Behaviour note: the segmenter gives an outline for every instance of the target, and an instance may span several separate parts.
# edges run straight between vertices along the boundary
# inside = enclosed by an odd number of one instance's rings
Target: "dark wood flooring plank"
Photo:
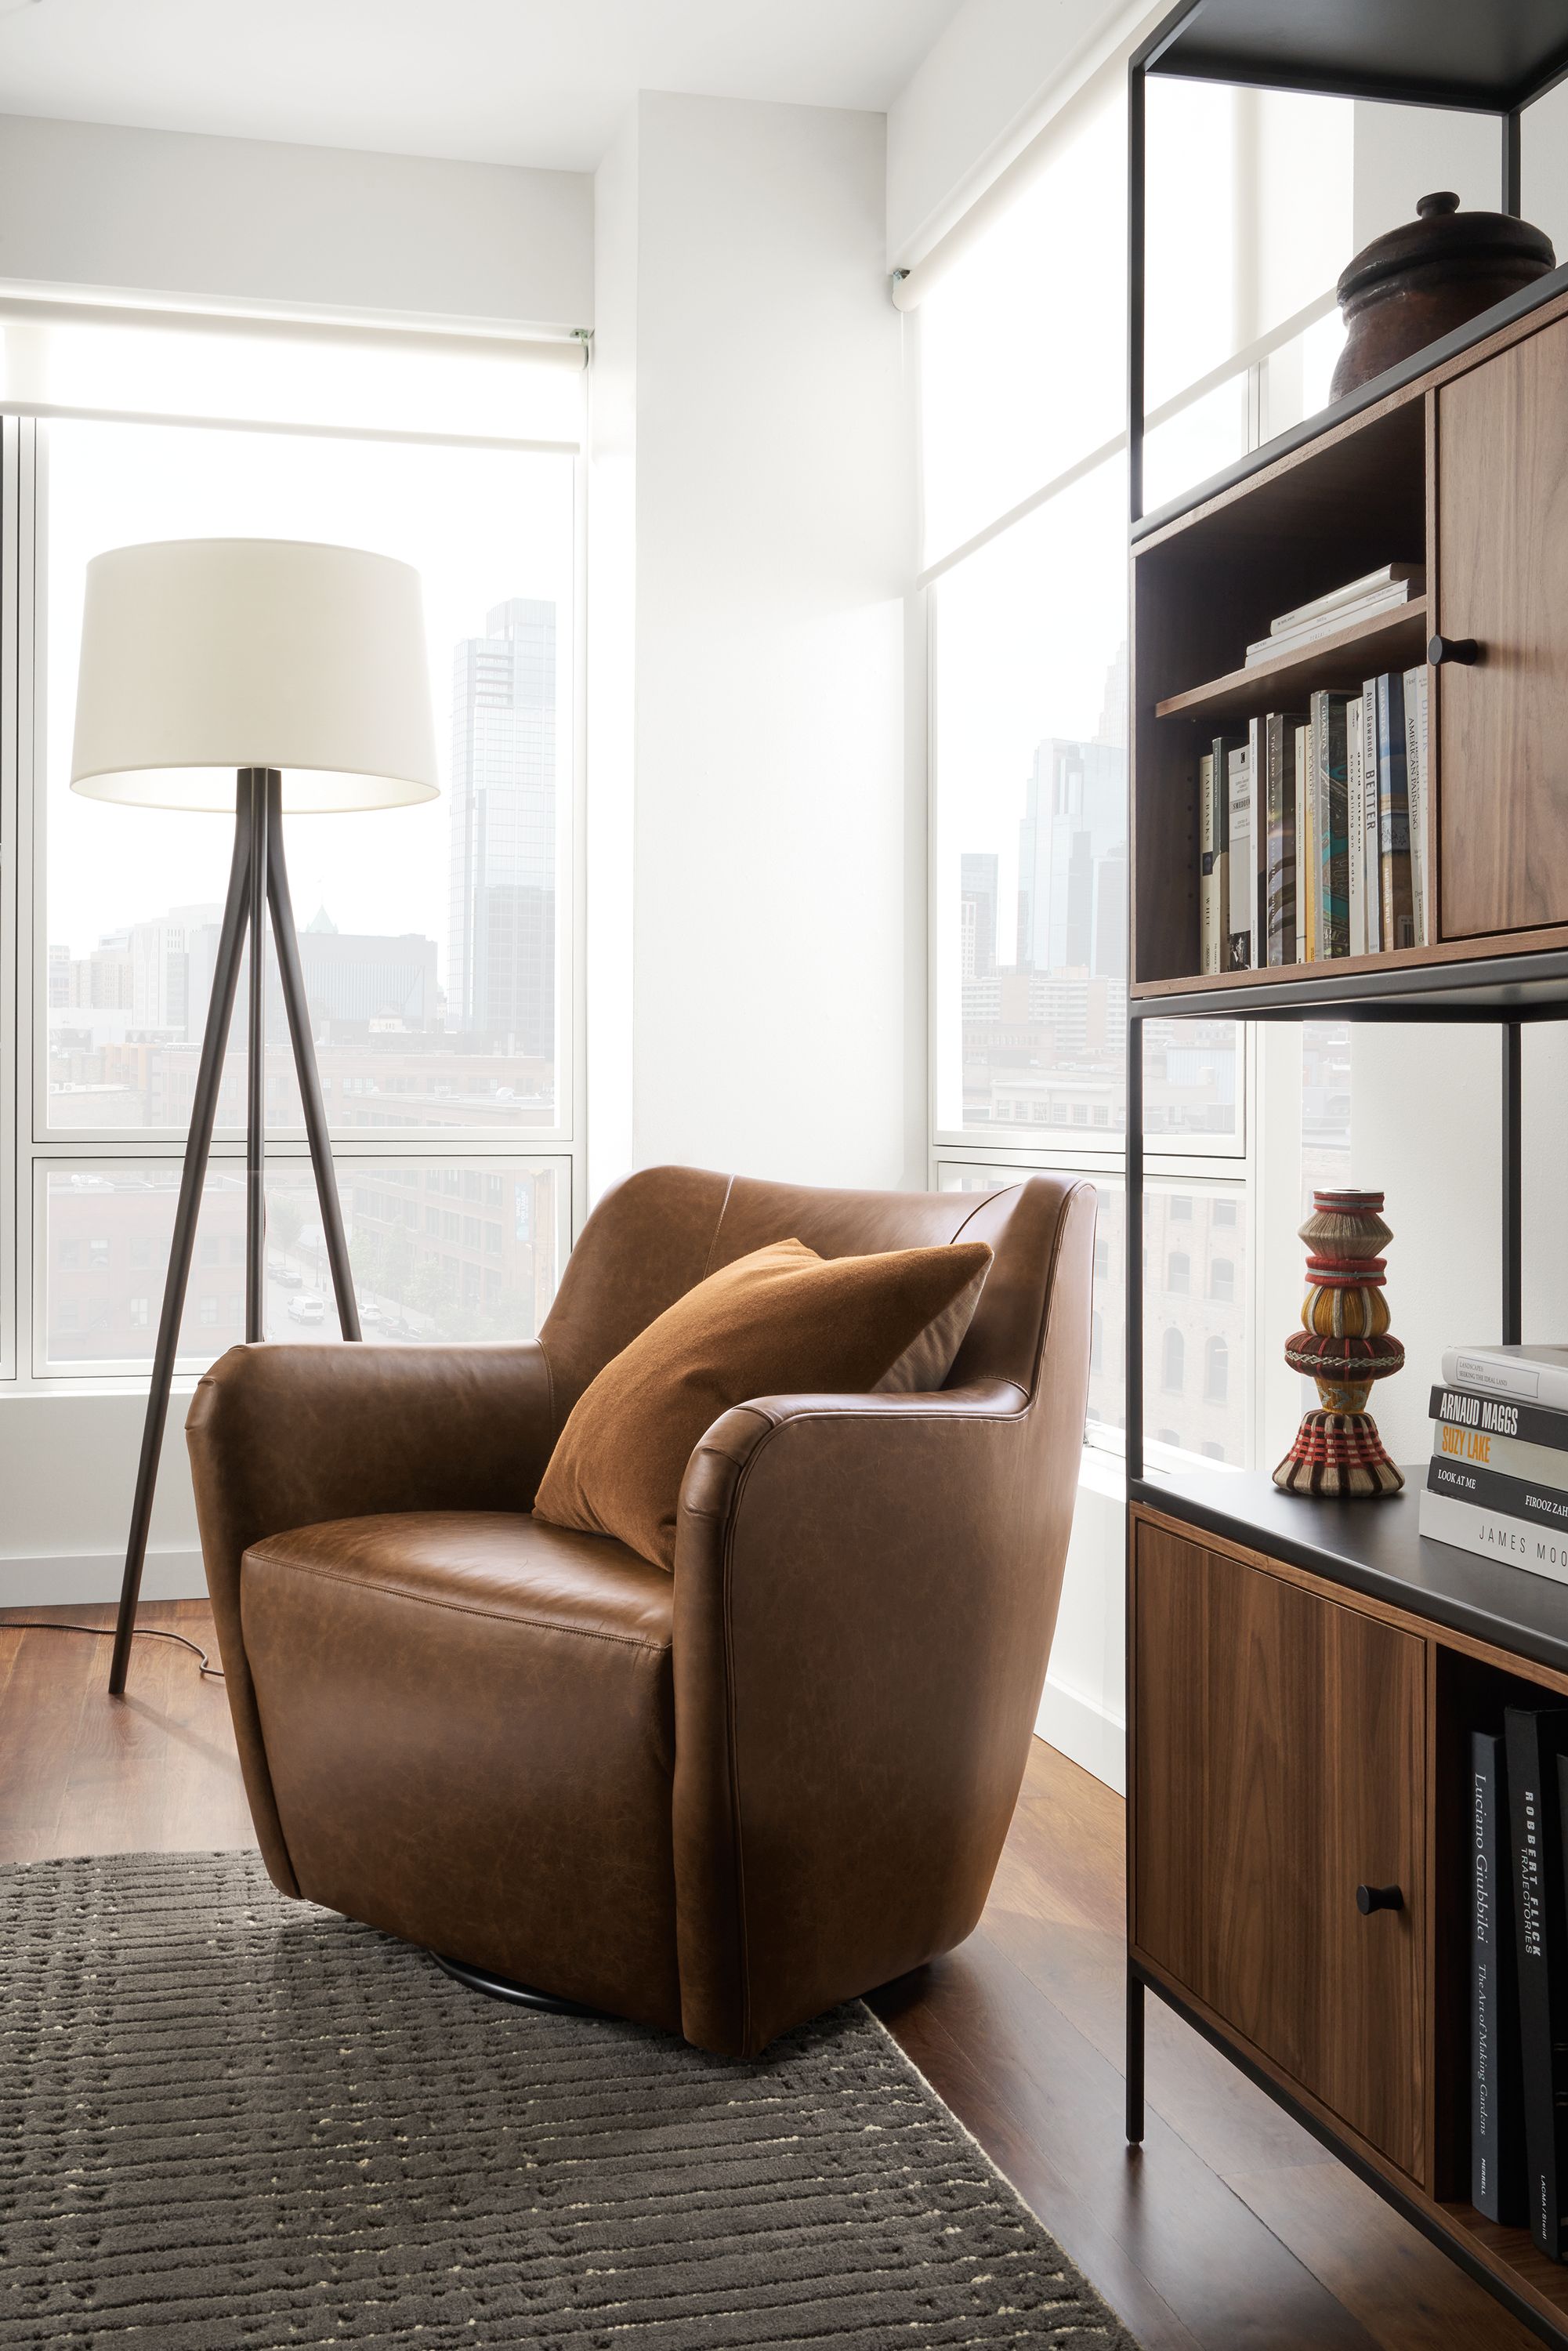
[[[4,1710],[0,1714],[0,1860],[30,1861],[49,1857],[57,1851],[57,1833],[67,1782],[92,1681],[92,1667],[99,1644],[71,1634],[0,1630],[0,1638],[12,1652]],[[13,1612],[53,1623],[69,1621],[78,1611],[33,1609]]]
[[[984,2147],[998,2108],[1042,2156],[1040,2199],[1018,2183],[1045,2223],[1098,2283],[1105,2278],[1089,2245],[1109,2236],[1206,2351],[1372,2351],[1373,2336],[1155,2114],[1141,2155],[1128,2150],[1122,2137],[1123,2080],[1118,2070],[1013,1966],[982,1927],[961,1950],[926,1970],[918,2003],[970,2057],[970,2078],[965,2083],[927,2075]],[[885,2014],[890,2027],[921,2064],[912,2008]]]
[[[1322,2159],[1312,2168],[1229,2176],[1230,2187],[1325,2283],[1388,2351],[1539,2351],[1539,2337],[1339,2164]]]

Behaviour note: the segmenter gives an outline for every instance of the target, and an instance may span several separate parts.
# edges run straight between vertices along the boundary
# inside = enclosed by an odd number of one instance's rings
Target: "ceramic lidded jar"
[[[1555,267],[1554,247],[1543,232],[1507,214],[1462,210],[1453,192],[1437,192],[1418,200],[1417,218],[1374,240],[1351,262],[1338,280],[1337,296],[1349,333],[1333,380],[1331,397],[1341,398]]]

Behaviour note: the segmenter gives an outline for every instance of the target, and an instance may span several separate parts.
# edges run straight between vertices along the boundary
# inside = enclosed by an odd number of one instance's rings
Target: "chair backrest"
[[[836,1190],[765,1182],[702,1170],[666,1166],[640,1171],[604,1196],[583,1229],[539,1337],[551,1367],[558,1425],[598,1371],[661,1312],[706,1275],[771,1241],[795,1237],[826,1258],[981,1239],[991,1247],[995,1258],[977,1313],[946,1384],[956,1387],[979,1380],[1006,1380],[1032,1398],[1037,1379],[1058,1235],[1068,1199],[1085,1189],[1076,1177],[1039,1176],[986,1194]]]

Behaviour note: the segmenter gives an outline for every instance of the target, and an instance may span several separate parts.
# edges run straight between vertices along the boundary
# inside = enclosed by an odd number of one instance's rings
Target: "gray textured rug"
[[[516,2012],[461,1989],[410,1948],[276,1894],[253,1856],[221,1855],[71,1860],[0,1870],[0,2346],[54,2351],[138,2341],[158,2351],[267,2351],[284,2346],[539,2346],[539,2351],[704,2351],[1020,2344],[1135,2351],[1131,2338],[865,2010],[852,2005],[790,2035],[758,2062],[732,2065],[638,2027]]]

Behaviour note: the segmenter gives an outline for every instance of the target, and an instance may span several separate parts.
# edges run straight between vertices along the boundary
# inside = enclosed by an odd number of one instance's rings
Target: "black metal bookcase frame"
[[[1125,1405],[1130,1578],[1133,1504],[1142,1503],[1220,1536],[1252,1543],[1350,1587],[1409,1607],[1413,1589],[1427,1616],[1568,1670],[1568,1590],[1549,1583],[1505,1618],[1486,1579],[1466,1555],[1403,1537],[1406,1551],[1441,1554],[1439,1570],[1405,1560],[1377,1509],[1282,1498],[1254,1478],[1248,1494],[1227,1496],[1216,1477],[1151,1481],[1144,1461],[1144,1024],[1147,1019],[1324,1020],[1497,1025],[1501,1040],[1500,1316],[1505,1343],[1521,1339],[1522,1029],[1528,1021],[1568,1019],[1568,953],[1523,949],[1516,955],[1335,977],[1329,968],[1248,988],[1243,1009],[1233,992],[1203,987],[1139,998],[1129,981],[1126,1071]],[[1496,115],[1500,128],[1501,209],[1520,214],[1523,116],[1530,104],[1568,78],[1568,0],[1182,0],[1131,55],[1128,69],[1128,446],[1131,544],[1568,288],[1566,266],[1147,516],[1144,512],[1146,87],[1150,74]],[[1568,2337],[1345,2145],[1132,1958],[1128,1949],[1126,2029],[1126,2139],[1135,2146],[1144,2137],[1145,1990],[1153,1991],[1546,2341],[1568,2346]]]

